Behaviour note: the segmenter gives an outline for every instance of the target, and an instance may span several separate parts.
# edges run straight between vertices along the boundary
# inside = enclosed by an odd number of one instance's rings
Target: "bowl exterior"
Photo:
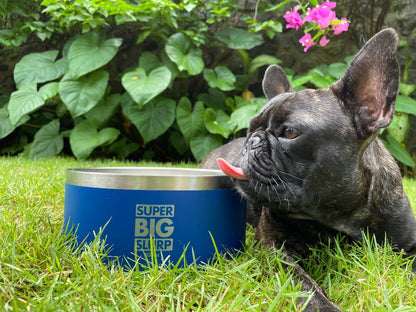
[[[246,210],[246,204],[232,188],[224,188],[209,190],[153,190],[117,189],[82,186],[65,183],[64,232],[76,234],[76,244],[90,243],[100,232],[100,238],[104,240],[109,257],[117,257],[122,264],[131,264],[138,259],[140,264],[156,263],[160,264],[164,261],[169,261],[174,264],[179,263],[206,263],[216,254],[216,249],[220,252],[225,252],[242,250],[245,242]]]

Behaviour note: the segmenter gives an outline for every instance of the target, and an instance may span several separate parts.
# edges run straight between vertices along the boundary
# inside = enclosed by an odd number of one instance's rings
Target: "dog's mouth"
[[[242,169],[242,168],[234,166],[224,159],[218,157],[217,162],[221,170],[228,176],[234,178],[238,180],[247,180],[247,178],[244,173]]]
[[[269,205],[275,205],[281,209],[285,209],[286,213],[289,205],[290,206],[296,203],[299,199],[300,190],[302,186],[302,180],[291,174],[285,173],[284,171],[273,168],[274,169],[255,165],[254,167],[245,166],[241,167],[233,165],[224,159],[218,157],[217,162],[224,174],[236,180],[235,185],[236,189],[240,192],[243,197],[253,202]],[[273,174],[273,172],[280,172],[280,174]]]

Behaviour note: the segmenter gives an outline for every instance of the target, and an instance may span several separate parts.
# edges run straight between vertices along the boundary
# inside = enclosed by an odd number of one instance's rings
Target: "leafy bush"
[[[62,31],[79,28],[84,34],[76,34],[66,42],[60,50],[52,50],[25,55],[15,66],[14,77],[17,90],[11,94],[7,105],[0,108],[0,137],[6,145],[1,153],[16,153],[24,147],[27,155],[34,158],[54,155],[70,150],[78,158],[87,158],[95,151],[101,154],[115,154],[122,159],[135,152],[149,159],[162,149],[183,155],[191,151],[194,158],[200,160],[212,149],[221,145],[224,140],[234,137],[248,124],[249,118],[261,108],[265,101],[261,98],[254,98],[248,87],[251,77],[259,67],[280,61],[270,55],[261,55],[250,60],[249,50],[264,43],[263,34],[249,31],[253,27],[272,36],[275,31],[281,31],[280,22],[261,24],[243,14],[244,8],[231,1],[206,1],[191,0],[178,3],[162,0],[156,7],[152,1],[141,1],[137,3],[128,3],[124,1],[69,1],[43,0],[44,11],[52,15],[49,21]],[[115,31],[112,26],[119,32],[138,32],[137,62],[123,61],[122,51],[123,38],[112,36]],[[242,72],[227,67],[222,63],[231,53],[238,56],[237,64],[243,68]],[[213,60],[208,53],[210,49],[219,51]],[[242,28],[232,27],[243,20],[246,26]],[[143,45],[151,45],[152,49],[139,49]],[[233,18],[237,12],[241,16],[240,21]],[[258,8],[260,13],[267,8]]]
[[[152,0],[135,1],[111,0],[42,0],[43,15],[31,1],[6,2],[6,7],[0,7],[0,13],[11,28],[0,32],[0,44],[7,48],[19,46],[32,33],[40,39],[55,43],[56,49],[27,54],[14,67],[15,92],[0,98],[0,137],[2,154],[14,154],[23,151],[31,158],[44,157],[67,153],[82,159],[97,155],[115,155],[119,158],[133,157],[158,160],[193,159],[200,160],[211,150],[221,145],[226,141],[243,134],[250,118],[258,112],[266,101],[261,94],[254,95],[251,84],[253,75],[263,66],[281,62],[273,56],[257,54],[254,50],[263,44],[265,36],[271,38],[283,29],[276,12],[291,1],[286,0],[274,6],[262,1],[256,3],[257,7],[250,9],[230,0],[190,0],[178,1],[160,0],[156,6]],[[395,157],[405,165],[414,167],[414,162],[405,148],[410,114],[416,115],[415,102],[410,96],[416,87],[407,83],[407,68],[413,60],[407,60],[393,123],[383,134],[384,142]],[[300,76],[287,69],[294,88],[315,87],[326,87],[340,77],[347,67],[347,62],[319,66]],[[52,34],[63,34],[64,42],[52,38]],[[19,6],[34,13],[24,13]],[[317,1],[308,1],[315,6]]]

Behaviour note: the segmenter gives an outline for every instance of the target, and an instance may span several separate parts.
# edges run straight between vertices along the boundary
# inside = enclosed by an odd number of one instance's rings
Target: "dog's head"
[[[342,78],[327,89],[294,91],[282,69],[275,65],[269,67],[264,75],[263,88],[268,102],[259,114],[252,119],[249,126],[245,148],[233,163],[234,167],[225,163],[222,164],[223,171],[236,179],[237,189],[250,201],[287,210],[316,205],[342,199],[348,202],[353,193],[359,194],[361,186],[357,180],[360,168],[359,163],[364,150],[378,134],[378,130],[389,125],[392,119],[399,80],[399,72],[396,56],[398,38],[393,29],[386,29],[373,37],[357,54]]]

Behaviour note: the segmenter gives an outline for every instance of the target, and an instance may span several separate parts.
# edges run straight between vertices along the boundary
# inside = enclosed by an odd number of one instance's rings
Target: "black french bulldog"
[[[218,157],[221,169],[234,180],[236,189],[249,201],[248,221],[256,226],[256,239],[263,244],[283,249],[286,260],[293,261],[292,255],[306,255],[309,246],[328,239],[340,232],[355,240],[362,240],[362,231],[367,231],[381,242],[387,237],[393,246],[409,255],[416,255],[416,227],[415,218],[402,185],[402,178],[396,162],[377,137],[380,129],[388,126],[392,120],[399,81],[399,71],[396,55],[398,37],[394,29],[385,29],[371,38],[358,53],[342,78],[326,89],[294,91],[282,69],[276,65],[270,66],[266,71],[263,82],[263,91],[269,101],[258,115],[251,120],[246,138],[235,140],[209,154],[201,164],[200,168],[219,168],[215,162]],[[314,295],[303,311],[340,311],[326,296],[319,286],[297,263],[294,269],[303,290],[314,290]]]

